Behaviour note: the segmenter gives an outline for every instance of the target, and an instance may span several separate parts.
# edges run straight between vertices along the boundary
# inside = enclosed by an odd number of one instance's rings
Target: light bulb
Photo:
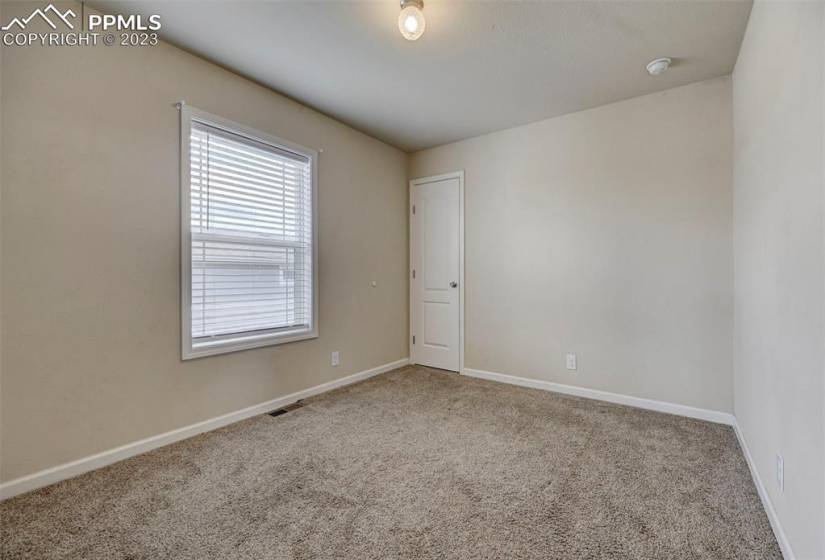
[[[421,37],[425,28],[425,20],[422,8],[424,3],[412,2],[402,2],[402,8],[398,20],[398,26],[401,33],[407,40],[414,41]]]

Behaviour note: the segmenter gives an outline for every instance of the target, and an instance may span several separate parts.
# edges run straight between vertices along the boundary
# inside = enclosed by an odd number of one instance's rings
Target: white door
[[[459,173],[411,181],[411,342],[411,358],[414,363],[460,372],[461,350],[461,323],[463,283],[461,264],[463,236],[462,202],[463,175]]]

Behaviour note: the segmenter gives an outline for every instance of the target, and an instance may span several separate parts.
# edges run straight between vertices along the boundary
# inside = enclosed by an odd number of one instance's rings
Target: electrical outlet
[[[331,364],[333,367],[341,365],[340,364],[340,356],[339,351],[333,351],[331,354]]]
[[[577,357],[575,353],[568,353],[566,356],[566,368],[569,370],[577,370]]]
[[[784,492],[784,460],[781,454],[777,453],[776,456],[776,476],[777,482],[780,492]]]

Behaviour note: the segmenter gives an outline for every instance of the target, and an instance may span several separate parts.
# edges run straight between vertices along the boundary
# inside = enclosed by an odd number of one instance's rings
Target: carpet
[[[303,407],[276,417],[262,415],[0,503],[2,559],[574,559],[776,559],[782,558],[732,428],[687,418],[469,378],[417,366],[410,366],[307,400]]]

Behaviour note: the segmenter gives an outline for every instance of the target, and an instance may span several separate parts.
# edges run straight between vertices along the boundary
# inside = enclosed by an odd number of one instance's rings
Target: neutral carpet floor
[[[734,434],[729,427],[685,418],[478,380],[419,367],[407,367],[307,401],[304,407],[278,417],[263,415],[1,503],[2,559],[23,559],[368,559],[768,559],[781,557]]]

